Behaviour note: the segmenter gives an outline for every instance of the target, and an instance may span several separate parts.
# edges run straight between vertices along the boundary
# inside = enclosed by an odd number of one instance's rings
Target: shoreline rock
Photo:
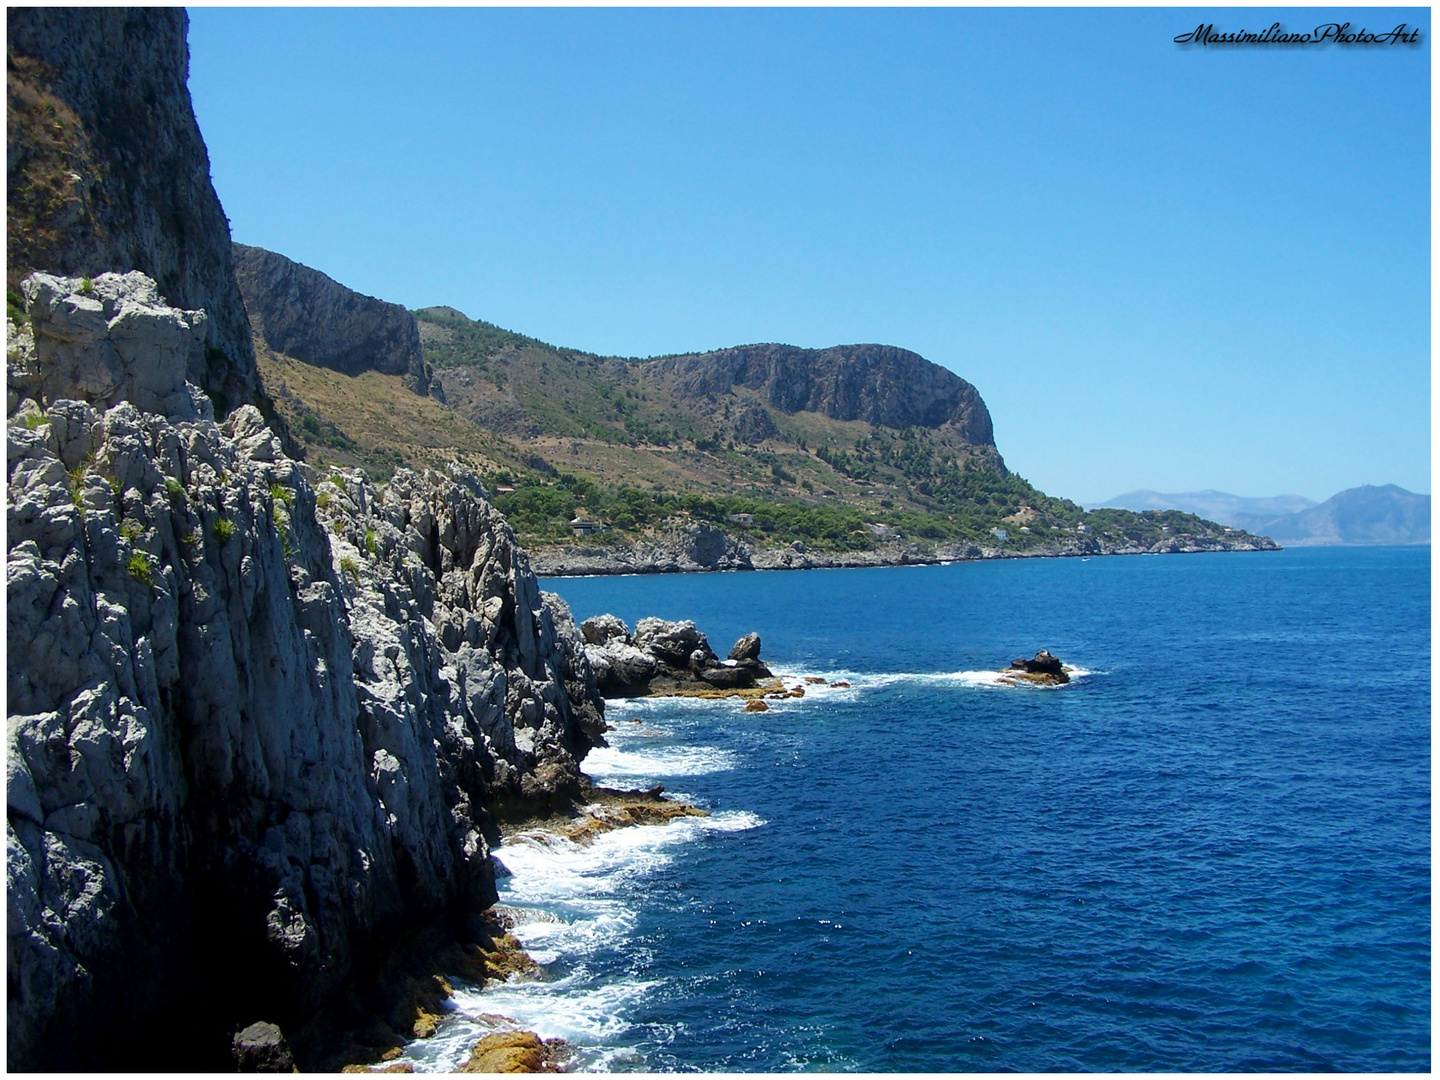
[[[540,832],[563,837],[577,843],[588,844],[597,836],[615,829],[632,826],[662,824],[679,817],[709,817],[709,812],[693,805],[665,795],[662,784],[646,789],[618,789],[589,785],[584,790],[583,797],[565,811],[503,825],[500,831],[503,851],[503,839]]]
[[[563,1039],[542,1039],[534,1031],[517,1030],[491,1034],[483,1037],[472,1048],[470,1060],[454,1071],[460,1073],[535,1073],[560,1071],[560,1066],[572,1055],[569,1046]]]
[[[370,1012],[328,1020],[329,1030],[343,1032],[344,1046],[323,1059],[332,1071],[355,1073],[414,1071],[407,1062],[396,1062],[406,1042],[433,1037],[447,1012],[445,1001],[454,994],[451,977],[463,978],[482,987],[514,978],[544,978],[543,970],[510,932],[514,925],[514,910],[492,905],[457,936],[432,941],[427,949],[409,941],[396,947],[394,969],[380,979]],[[631,826],[661,824],[679,817],[709,817],[709,812],[663,794],[663,787],[628,790],[596,786],[582,776],[579,798],[546,814],[499,823],[491,843],[503,849],[503,839],[541,832],[585,845],[607,831]],[[537,1033],[522,1031],[513,1019],[486,1013],[481,1018],[505,1029],[484,1037],[473,1047],[471,1058],[457,1072],[557,1072],[574,1051],[563,1039],[542,1039]]]
[[[1069,537],[1021,551],[963,542],[932,544],[893,541],[870,551],[818,552],[799,544],[776,548],[756,545],[727,537],[711,541],[711,547],[725,552],[724,558],[710,558],[687,538],[698,529],[720,530],[701,524],[659,540],[612,547],[586,546],[542,547],[528,549],[536,576],[555,577],[772,570],[867,568],[918,565],[936,565],[949,562],[1008,559],[1263,551],[1281,550],[1280,545],[1263,536],[1223,540],[1209,537],[1173,537],[1149,546],[1133,543],[1115,544],[1088,537]]]
[[[736,642],[725,661],[721,661],[692,620],[671,622],[651,617],[638,620],[633,635],[624,621],[607,613],[584,621],[580,626],[587,661],[595,676],[597,689],[606,698],[671,695],[708,697],[743,696],[774,687],[774,675],[760,658],[761,641],[758,633],[750,632]]]

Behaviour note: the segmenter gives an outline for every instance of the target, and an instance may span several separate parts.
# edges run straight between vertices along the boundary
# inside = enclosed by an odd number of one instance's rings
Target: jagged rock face
[[[493,872],[482,830],[495,814],[541,808],[578,786],[578,762],[604,729],[602,707],[577,629],[561,601],[540,592],[523,553],[471,474],[400,473],[382,490],[354,472],[323,479],[287,457],[255,408],[243,406],[220,425],[193,387],[170,418],[123,401],[103,411],[81,400],[22,398],[8,425],[7,689],[8,1065],[13,1069],[135,1064],[114,1049],[142,1045],[135,1032],[177,1025],[172,1012],[196,1001],[191,964],[209,971],[203,1017],[247,1023],[257,1011],[287,1028],[342,991],[347,975],[387,933],[442,910],[476,910],[493,900]],[[45,369],[28,338],[12,329],[10,367],[22,386]],[[140,362],[99,401],[141,393],[127,375],[151,371]],[[153,306],[146,319],[193,324],[189,313]],[[49,293],[53,310],[88,311],[75,296]]]
[[[318,271],[264,249],[234,243],[237,278],[253,328],[270,349],[304,362],[354,375],[370,370],[405,376],[412,389],[421,396],[429,392],[431,373],[423,361],[419,329],[414,316],[401,305],[389,303],[355,292]]]
[[[203,360],[207,319],[204,311],[180,311],[165,304],[152,280],[136,271],[124,275],[105,273],[91,281],[35,273],[21,284],[30,320],[25,330],[35,345],[34,368],[17,367],[9,381],[10,411],[14,411],[21,397],[31,397],[42,406],[66,398],[81,399],[103,409],[128,399],[140,409],[184,419],[195,419],[206,406],[192,397],[185,375],[198,360]]]
[[[211,183],[208,155],[196,123],[188,90],[187,16],[182,8],[11,7],[7,10],[8,46],[8,286],[13,290],[34,269],[93,278],[107,271],[139,270],[156,280],[160,292],[181,308],[206,310],[205,349],[190,359],[186,377],[211,393],[222,412],[246,402],[270,409],[257,374],[250,330],[235,278],[227,221]]]
[[[776,344],[760,344],[667,359],[655,363],[673,375],[675,389],[682,397],[695,398],[729,393],[735,385],[758,391],[768,404],[786,413],[811,410],[839,420],[863,420],[892,428],[949,426],[966,441],[978,447],[995,447],[989,412],[975,387],[951,372],[908,350],[882,345],[846,345],[817,351]]]
[[[751,402],[739,409],[732,422],[736,438],[743,443],[754,445],[777,436],[779,432],[769,411],[766,407],[756,402]]]
[[[673,667],[682,669],[688,667],[693,656],[698,653],[702,658],[715,659],[705,635],[698,630],[693,621],[667,621],[652,617],[640,619],[636,626],[633,639],[635,647],[648,652],[658,660]]]
[[[581,632],[585,643],[602,645],[618,638],[624,644],[631,644],[631,636],[628,628],[622,620],[613,615],[607,614],[586,619],[581,625]]]

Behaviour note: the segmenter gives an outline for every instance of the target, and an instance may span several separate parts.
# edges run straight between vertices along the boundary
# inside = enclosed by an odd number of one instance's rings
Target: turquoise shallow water
[[[1010,561],[913,568],[548,581],[581,619],[602,612],[694,619],[721,653],[743,632],[758,629],[773,667],[851,682],[747,716],[733,703],[612,703],[613,745],[586,761],[596,779],[629,787],[659,782],[716,812],[710,820],[612,833],[590,848],[523,839],[502,849],[504,901],[520,911],[522,939],[549,968],[550,982],[459,998],[460,1010],[502,1012],[578,1044],[584,1068],[686,1070],[1427,1070],[1430,1064],[1429,549],[1307,549],[1265,554]],[[982,674],[1043,646],[1090,673],[1057,690],[994,688]],[[439,1064],[443,1044],[414,1055]],[[456,1022],[455,1046],[473,1029]]]

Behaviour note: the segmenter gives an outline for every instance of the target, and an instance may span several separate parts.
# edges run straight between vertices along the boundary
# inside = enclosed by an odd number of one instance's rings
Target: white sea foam
[[[652,778],[695,776],[727,771],[735,767],[735,755],[729,751],[703,746],[646,747],[643,751],[624,749],[614,745],[592,749],[587,755],[584,762],[585,773],[602,784],[609,778],[632,780],[637,777]],[[643,736],[643,731],[625,732],[616,741],[631,742],[637,736]]]
[[[432,1037],[407,1044],[401,1059],[423,1072],[450,1071],[466,1061],[474,1042],[497,1028],[485,1015],[504,1017],[544,1038],[563,1038],[578,1051],[573,1067],[592,1072],[642,1065],[634,1050],[615,1043],[631,1027],[627,1007],[662,983],[635,977],[597,977],[586,962],[602,950],[614,950],[636,959],[643,957],[639,944],[631,941],[636,915],[627,902],[625,883],[668,864],[676,851],[706,834],[748,830],[765,824],[756,814],[730,810],[709,817],[681,817],[664,824],[629,827],[602,833],[585,846],[547,833],[523,833],[507,839],[494,856],[511,873],[497,882],[502,905],[513,922],[512,932],[553,978],[537,980],[516,979],[481,989],[461,980],[453,980],[452,1011]]]
[[[1012,688],[1013,684],[1003,680],[1001,670],[966,670],[947,672],[862,673],[845,670],[807,672],[810,676],[825,679],[824,683],[807,684],[801,676],[778,672],[787,687],[797,683],[805,688],[805,697],[797,699],[784,699],[783,704],[802,704],[813,699],[821,701],[838,696],[843,700],[852,700],[866,692],[894,687],[921,686],[968,688]],[[1091,669],[1066,664],[1066,670],[1073,681],[1096,674]],[[834,686],[835,682],[848,683],[848,686]]]

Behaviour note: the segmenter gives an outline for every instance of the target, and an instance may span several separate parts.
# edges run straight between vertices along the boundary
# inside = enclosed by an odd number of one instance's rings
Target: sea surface
[[[827,681],[758,715],[734,702],[612,701],[610,748],[593,750],[584,767],[600,783],[631,788],[660,783],[713,815],[608,833],[587,847],[535,836],[500,847],[502,903],[515,910],[521,938],[548,978],[478,992],[462,983],[441,1034],[405,1051],[421,1069],[451,1068],[486,1027],[479,1013],[500,1014],[577,1046],[576,1068],[593,1070],[860,1071],[1424,1071],[1430,1069],[1430,548],[1308,549],[1271,553],[972,562],[933,567],[548,580],[580,619],[604,612],[694,619],[722,655],[744,631],[760,631],[765,659],[792,684],[810,675]],[[1059,689],[997,687],[990,673],[1044,646],[1086,673]]]

